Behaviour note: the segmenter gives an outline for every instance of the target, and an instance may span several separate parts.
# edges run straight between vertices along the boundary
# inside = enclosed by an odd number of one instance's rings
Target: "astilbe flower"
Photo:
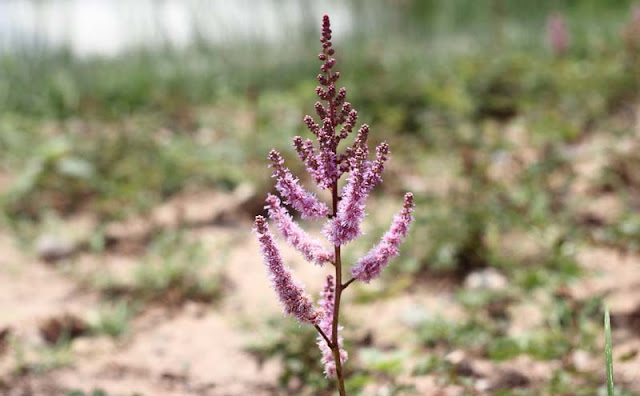
[[[351,169],[348,181],[342,191],[342,199],[339,204],[337,214],[323,227],[323,232],[329,241],[337,246],[343,245],[350,241],[359,235],[360,231],[360,223],[365,215],[365,201],[368,195],[369,191],[368,187],[365,182],[365,171],[366,165],[362,149],[357,149],[354,155],[351,159]]]
[[[342,345],[339,321],[341,294],[353,281],[368,282],[378,276],[392,257],[398,255],[400,243],[407,234],[413,208],[413,194],[405,195],[404,208],[395,218],[390,229],[375,247],[352,268],[353,279],[342,282],[341,247],[361,234],[361,223],[365,216],[365,202],[375,186],[382,182],[382,175],[390,153],[388,144],[384,142],[376,147],[375,158],[369,159],[368,137],[371,129],[365,123],[360,127],[353,143],[340,150],[340,143],[349,137],[356,128],[358,113],[346,99],[348,93],[344,87],[337,89],[335,85],[341,74],[333,71],[335,61],[329,17],[324,15],[321,40],[322,52],[317,56],[322,63],[317,79],[320,85],[315,89],[319,100],[314,106],[318,120],[309,115],[303,117],[304,124],[315,138],[315,142],[298,136],[293,138],[293,145],[311,178],[319,188],[331,191],[331,206],[327,205],[302,187],[299,179],[291,174],[279,152],[272,150],[269,155],[277,188],[283,202],[275,195],[268,194],[265,208],[287,242],[303,254],[306,260],[321,265],[330,262],[336,274],[328,277],[319,302],[321,310],[317,311],[301,284],[292,279],[291,271],[284,264],[263,216],[256,217],[255,227],[272,284],[287,314],[291,314],[300,321],[313,324],[319,332],[318,342],[327,377],[336,377],[340,396],[346,395],[342,366],[348,356]],[[303,219],[327,219],[322,231],[333,248],[333,253],[323,247],[321,242],[309,236],[293,219],[283,204],[288,205],[300,212]],[[338,181],[346,173],[349,180],[339,192]]]
[[[630,19],[624,27],[621,33],[623,41],[628,52],[632,55],[637,56],[640,52],[640,4],[634,4],[632,8],[631,17]]]
[[[285,199],[286,203],[292,206],[301,213],[303,218],[314,219],[325,217],[328,213],[328,208],[325,204],[318,201],[315,195],[304,190],[300,185],[298,179],[294,177],[288,169],[284,167],[284,161],[281,156],[276,150],[272,150],[269,155],[274,171],[274,175],[277,179],[276,187]]]
[[[373,279],[378,277],[391,258],[399,254],[399,246],[407,235],[409,226],[412,220],[413,204],[413,194],[407,193],[404,198],[404,206],[401,212],[396,215],[390,228],[384,235],[379,243],[370,250],[364,257],[359,260],[357,265],[352,268],[351,273],[354,278],[363,282],[368,283]]]
[[[335,283],[334,277],[328,274],[325,286],[321,294],[322,299],[318,302],[322,309],[323,316],[319,324],[320,328],[330,340],[332,337],[332,325],[334,313]],[[332,350],[321,335],[318,335],[317,344],[322,354],[322,362],[324,366],[325,375],[330,378],[336,377],[336,366]],[[339,352],[341,363],[343,363],[347,360],[348,356],[347,352],[342,347],[343,341],[342,336],[338,334],[338,340]],[[339,334],[343,327],[339,326],[338,330]]]
[[[564,16],[560,13],[557,12],[552,14],[548,17],[546,33],[547,42],[554,55],[560,56],[565,54],[568,50],[571,42],[569,30]]]
[[[305,322],[315,324],[319,321],[320,315],[316,310],[310,297],[305,291],[302,284],[293,279],[290,269],[284,266],[282,258],[274,242],[272,234],[270,232],[265,218],[261,216],[257,216],[255,222],[255,232],[257,232],[262,254],[273,286],[286,313],[294,316],[301,322]]]
[[[383,142],[377,148],[376,160],[372,162],[366,160],[366,151],[361,147],[355,148],[353,155],[350,159],[350,174],[348,182],[342,190],[342,200],[339,204],[336,216],[327,224],[323,230],[329,241],[338,246],[343,245],[358,237],[361,233],[360,225],[365,215],[365,203],[370,193],[377,184],[381,182],[385,163],[388,159],[389,150],[387,142]]]
[[[278,228],[285,239],[288,243],[302,253],[306,260],[321,266],[325,263],[332,261],[332,253],[325,249],[319,241],[310,237],[293,219],[286,209],[282,207],[280,201],[276,196],[269,194],[266,201],[268,206],[264,207],[269,211],[269,217],[274,220]]]

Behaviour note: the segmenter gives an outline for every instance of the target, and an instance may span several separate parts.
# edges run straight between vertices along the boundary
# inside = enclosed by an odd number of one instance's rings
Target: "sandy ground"
[[[284,395],[277,387],[278,363],[272,361],[261,367],[246,350],[265,320],[281,314],[276,298],[269,286],[248,217],[224,216],[239,198],[211,192],[159,207],[152,222],[133,221],[113,227],[120,236],[143,234],[149,225],[170,227],[181,222],[196,224],[188,232],[206,247],[211,257],[224,255],[225,295],[218,304],[190,302],[173,309],[152,304],[133,320],[131,332],[120,339],[105,337],[78,337],[72,341],[67,365],[43,372],[16,370],[25,359],[39,359],[37,350],[44,346],[38,328],[48,318],[69,313],[85,318],[100,305],[100,297],[78,279],[78,272],[105,269],[128,271],[141,258],[135,250],[115,250],[99,255],[84,252],[52,264],[41,261],[6,234],[0,234],[0,329],[8,329],[11,335],[0,341],[0,393],[8,395],[65,395],[69,389],[89,390],[100,387],[111,394],[236,396],[245,395]],[[576,300],[602,294],[613,313],[617,381],[640,393],[640,286],[640,256],[629,253],[624,254],[609,248],[582,246],[577,260],[589,275],[569,287]],[[462,315],[451,284],[434,280],[367,304],[354,304],[347,294],[344,312],[363,334],[370,334],[374,344],[384,349],[389,344],[412,353],[411,328],[406,322],[407,313],[419,311],[454,319]],[[497,364],[479,359],[472,360],[473,369],[478,375],[478,394],[482,395],[488,382],[517,377],[514,373],[524,373],[531,382],[547,382],[561,362],[542,362],[523,357]],[[576,183],[576,195],[584,193],[601,157],[597,142],[587,141],[574,146],[575,165],[585,184]],[[329,269],[306,264],[296,252],[284,248],[284,256],[299,278],[309,285],[309,291],[316,296]],[[444,385],[433,376],[405,378],[416,386],[417,394],[456,395],[462,391],[455,385]],[[596,204],[585,204],[584,210],[605,216],[617,206],[609,197],[599,197]],[[592,356],[578,356],[582,369],[602,374],[602,360]],[[526,304],[513,314],[524,322],[530,319]],[[22,353],[16,351],[15,342],[25,347]],[[614,208],[602,211],[602,205]],[[371,287],[381,287],[374,282]]]
[[[230,285],[228,294],[215,306],[190,301],[176,310],[153,306],[134,320],[130,335],[119,341],[106,337],[79,337],[72,342],[70,366],[43,373],[19,375],[15,372],[16,357],[9,347],[1,358],[2,375],[6,382],[8,395],[63,395],[67,389],[103,389],[113,394],[174,395],[278,395],[276,380],[278,365],[274,361],[260,368],[245,349],[255,335],[255,324],[280,313],[278,304],[269,286],[257,252],[259,247],[249,233],[250,223],[243,222],[232,227],[201,229],[197,233],[204,243],[231,234],[234,241],[225,270]],[[1,239],[4,253],[0,271],[0,329],[10,327],[13,336],[32,346],[43,345],[38,333],[38,325],[49,316],[70,312],[83,318],[99,304],[98,296],[82,287],[59,268],[20,254],[7,236]],[[421,310],[451,318],[459,316],[461,312],[454,301],[451,288],[446,285],[439,287],[421,287],[369,304],[346,304],[345,312],[350,321],[359,323],[360,331],[370,331],[376,344],[411,348],[411,343],[406,341],[409,330],[405,319],[407,312]],[[571,286],[575,298],[604,294],[615,318],[632,314],[640,300],[640,274],[637,270],[640,258],[606,249],[583,249],[579,256],[580,263],[594,274]],[[548,381],[557,362],[538,362],[525,358],[498,365],[479,360],[474,361],[474,369],[489,378],[507,370],[525,372],[533,381]],[[326,270],[302,263],[295,252],[286,249],[285,256],[311,291],[317,291]],[[614,334],[616,356],[631,356],[640,348],[636,321],[635,328],[620,324]],[[616,378],[630,388],[640,390],[639,357],[616,362]],[[455,386],[441,386],[433,377],[410,378],[420,393],[458,394]],[[127,262],[120,257],[108,255],[100,261]],[[584,363],[597,369],[598,360]]]

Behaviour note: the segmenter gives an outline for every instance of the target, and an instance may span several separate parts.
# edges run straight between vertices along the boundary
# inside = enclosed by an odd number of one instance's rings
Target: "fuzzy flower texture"
[[[322,202],[316,194],[308,191],[286,166],[282,155],[274,149],[268,155],[280,197],[268,194],[265,209],[286,242],[301,253],[306,260],[320,266],[328,263],[338,268],[340,247],[357,238],[361,233],[361,223],[365,216],[365,203],[373,188],[382,181],[382,174],[391,151],[386,141],[375,147],[375,154],[371,155],[367,143],[370,127],[363,123],[351,139],[359,114],[346,99],[346,88],[335,88],[341,74],[333,70],[336,63],[331,41],[332,35],[329,18],[326,14],[323,19],[321,43],[323,51],[317,56],[322,63],[317,79],[320,85],[315,89],[319,100],[314,107],[317,118],[307,115],[303,121],[315,140],[293,137],[293,145],[311,178],[321,190],[330,190],[333,205]],[[258,216],[255,222],[255,230],[258,236],[264,261],[273,286],[286,313],[294,316],[301,322],[313,324],[332,340],[332,329],[341,329],[334,322],[334,305],[339,305],[336,289],[335,279],[329,275],[317,310],[301,283],[293,279],[291,270],[285,266],[264,217]],[[413,194],[406,193],[402,210],[395,217],[389,230],[377,245],[351,268],[352,279],[367,283],[378,277],[391,258],[395,256],[412,220]],[[294,220],[284,205],[296,210],[303,219],[313,220],[326,219],[322,232],[331,246],[327,249],[320,240],[311,237]],[[332,354],[332,346],[320,335],[318,339],[326,374],[330,378],[336,374],[335,356],[340,356],[341,363],[348,358],[342,347],[342,338],[337,335],[339,354]],[[339,178],[347,174],[343,189],[338,189]]]

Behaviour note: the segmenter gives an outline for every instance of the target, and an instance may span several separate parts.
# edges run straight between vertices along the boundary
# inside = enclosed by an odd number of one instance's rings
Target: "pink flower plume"
[[[305,291],[301,283],[293,279],[290,269],[284,266],[282,258],[274,242],[272,234],[270,232],[265,218],[261,216],[257,216],[255,220],[255,231],[258,235],[264,262],[267,268],[273,289],[275,290],[286,314],[292,315],[301,322],[305,322],[313,324],[317,324],[321,317],[314,307],[311,298]]]
[[[413,193],[406,193],[404,199],[403,209],[395,217],[390,228],[381,239],[379,243],[375,246],[362,258],[358,261],[357,265],[352,268],[351,273],[353,277],[361,281],[368,283],[373,279],[378,277],[391,258],[399,254],[399,246],[408,233],[409,226],[412,220],[412,214],[414,206],[413,197]]]
[[[282,207],[280,201],[276,196],[269,194],[266,199],[269,216],[275,222],[277,227],[287,242],[292,246],[302,253],[306,260],[321,266],[327,262],[331,262],[333,258],[332,253],[325,249],[318,240],[311,238],[293,219],[284,207]]]

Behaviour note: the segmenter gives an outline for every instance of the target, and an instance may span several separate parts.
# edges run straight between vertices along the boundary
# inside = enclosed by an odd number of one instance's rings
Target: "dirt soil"
[[[261,366],[245,350],[267,319],[281,314],[275,295],[270,289],[248,216],[223,216],[210,212],[211,205],[233,210],[226,202],[238,202],[238,196],[225,196],[212,192],[175,202],[173,212],[170,205],[158,209],[158,219],[152,225],[172,225],[171,216],[186,216],[193,225],[188,233],[203,243],[212,258],[224,254],[225,294],[219,303],[188,302],[174,308],[152,304],[133,320],[130,332],[119,339],[81,335],[72,339],[68,359],[48,370],[36,371],[23,363],[43,358],[40,352],[45,345],[40,329],[47,320],[67,314],[84,319],[101,306],[100,296],[78,277],[79,272],[104,268],[128,270],[141,258],[138,250],[114,249],[99,255],[83,251],[52,263],[39,260],[32,251],[19,245],[6,233],[0,234],[0,347],[0,393],[8,396],[41,395],[64,395],[73,388],[88,392],[99,387],[110,394],[229,396],[251,395],[260,396],[285,395],[277,386],[279,364],[273,361]],[[577,261],[589,274],[570,286],[570,293],[577,299],[603,293],[614,318],[615,369],[617,382],[636,392],[640,392],[640,256],[603,247],[582,246]],[[359,325],[359,332],[371,334],[374,345],[384,349],[389,345],[411,349],[411,329],[406,320],[407,313],[421,310],[446,318],[457,319],[462,313],[454,299],[455,285],[434,280],[367,304],[354,304],[347,295],[343,313]],[[525,385],[531,382],[548,381],[561,362],[537,361],[523,357],[499,364],[467,357],[464,351],[451,351],[448,358],[466,363],[474,373],[478,395],[485,394],[500,381],[507,381],[505,387]],[[311,293],[317,296],[328,269],[306,264],[296,252],[285,248],[284,256],[299,278],[307,284]],[[416,386],[417,394],[458,395],[462,389],[455,385],[443,385],[434,375],[402,378]],[[594,159],[592,141],[575,146],[576,165],[586,180],[592,171],[588,159]],[[583,370],[593,370],[604,378],[602,359],[580,353],[574,363]],[[139,236],[148,225],[137,227],[130,224],[114,227],[122,241],[132,226]],[[529,320],[527,306],[513,316]],[[575,194],[582,194],[588,187],[581,187]],[[374,281],[370,287],[381,287]]]

